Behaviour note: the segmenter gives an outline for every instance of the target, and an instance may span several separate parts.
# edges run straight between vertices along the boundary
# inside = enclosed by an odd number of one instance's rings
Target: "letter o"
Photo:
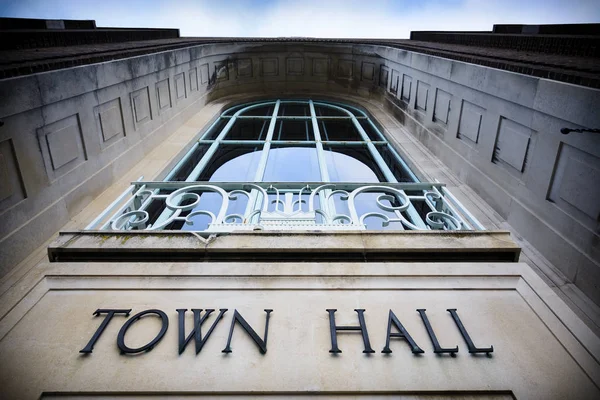
[[[119,349],[124,353],[137,353],[145,351],[149,351],[162,339],[166,332],[169,324],[167,315],[162,310],[154,309],[149,309],[141,312],[135,315],[128,320],[126,322],[119,331],[117,342]],[[160,331],[152,341],[142,347],[136,348],[131,348],[125,345],[124,341],[126,332],[130,327],[131,325],[142,317],[148,314],[155,314],[161,318],[162,326]]]

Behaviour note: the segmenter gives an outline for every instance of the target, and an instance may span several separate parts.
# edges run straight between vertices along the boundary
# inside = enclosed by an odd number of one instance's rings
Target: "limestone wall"
[[[599,341],[524,263],[190,263],[57,263],[42,263],[0,302],[0,306],[0,384],[3,399],[38,399],[46,395],[80,399],[113,398],[190,398],[246,396],[327,394],[332,397],[385,395],[413,399],[469,399],[597,399],[600,392]],[[195,329],[191,309],[215,310],[200,327],[204,344],[197,353],[194,338],[179,353],[179,335],[186,337]],[[368,348],[359,330],[336,333],[337,348],[342,353],[333,353],[328,309],[334,310],[334,326],[360,326],[355,308],[363,311]],[[449,353],[437,354],[417,308],[424,311],[441,347],[448,349],[458,348],[454,358]],[[387,343],[388,332],[397,333],[400,325],[388,327],[390,309],[417,347],[414,352],[406,339],[392,336]],[[447,309],[455,309],[474,346],[483,352],[473,353]],[[107,316],[106,311],[93,315],[97,309],[127,310],[114,315],[89,349],[88,344]],[[260,341],[254,341],[239,322],[231,323],[236,312],[242,316]],[[136,350],[157,339],[150,350],[124,354],[119,349]],[[136,315],[147,310],[160,310],[162,317],[153,312],[136,321]],[[186,310],[181,328],[177,309]],[[267,333],[266,310],[270,310]]]
[[[596,302],[600,302],[599,278],[598,219],[600,212],[600,136],[589,133],[560,135],[560,127],[600,127],[600,91],[381,46],[362,45],[253,43],[206,45],[0,81],[0,159],[0,273],[1,277],[60,228],[206,103],[226,95],[243,94],[284,97],[318,93],[332,97],[350,93],[389,106],[400,122],[474,190],[502,217]],[[428,168],[428,160],[412,160],[410,143],[399,147],[416,170]]]

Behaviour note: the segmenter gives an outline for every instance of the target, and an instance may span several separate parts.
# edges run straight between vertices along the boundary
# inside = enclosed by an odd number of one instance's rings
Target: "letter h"
[[[371,347],[365,320],[364,315],[364,309],[354,309],[358,314],[359,326],[337,326],[335,323],[335,313],[338,309],[329,309],[325,310],[329,313],[330,327],[330,331],[332,346],[331,350],[328,351],[331,353],[341,353],[342,351],[338,348],[337,341],[337,331],[361,331],[362,336],[364,345],[363,353],[373,353],[375,352]]]

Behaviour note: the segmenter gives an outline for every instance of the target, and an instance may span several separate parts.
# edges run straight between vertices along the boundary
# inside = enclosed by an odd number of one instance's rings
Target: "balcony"
[[[153,231],[174,230],[207,233],[227,233],[237,231],[310,231],[414,230],[463,231],[485,230],[482,226],[449,191],[443,183],[300,183],[296,182],[288,183],[263,182],[259,183],[179,182],[149,182],[140,180],[135,182],[84,229],[88,231]]]

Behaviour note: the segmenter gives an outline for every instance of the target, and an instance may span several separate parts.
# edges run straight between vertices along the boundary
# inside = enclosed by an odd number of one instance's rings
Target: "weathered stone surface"
[[[380,232],[304,232],[298,233],[242,232],[223,235],[200,235],[189,232],[165,231],[143,232],[63,232],[47,249],[51,261],[77,260],[84,261],[133,257],[156,260],[183,259],[211,259],[232,260],[244,258],[267,260],[285,259],[290,261],[300,259],[310,260],[321,259],[354,260],[371,261],[384,259],[389,260],[475,260],[518,261],[520,249],[510,238],[509,233],[501,231],[445,232],[430,231],[422,232],[392,231]]]
[[[524,220],[540,221],[536,233],[528,229],[526,239],[548,244],[548,248],[565,248],[567,260],[585,258],[600,269],[594,244],[599,239],[591,222],[596,209],[578,196],[549,192],[559,144],[564,139],[574,150],[587,152],[593,160],[599,157],[597,139],[589,134],[573,134],[566,138],[558,132],[562,126],[596,126],[599,117],[593,106],[599,91],[374,44],[364,44],[311,42],[306,44],[290,43],[214,43],[41,74],[30,77],[0,81],[0,93],[14,93],[14,102],[0,103],[0,114],[9,128],[0,132],[0,141],[12,139],[28,197],[2,215],[6,223],[0,243],[29,243],[20,253],[2,248],[9,269],[20,260],[15,254],[26,254],[36,248],[24,233],[30,231],[47,232],[39,226],[24,227],[42,220],[56,202],[73,199],[74,203],[65,205],[71,216],[83,205],[80,195],[68,196],[86,181],[97,180],[90,187],[100,190],[133,166],[206,104],[229,95],[229,102],[279,96],[283,92],[351,101],[373,112],[389,103],[403,125],[505,218],[525,212]],[[48,154],[46,165],[38,144],[30,140],[42,126],[72,115],[80,116],[80,132],[85,149],[77,147],[81,168],[70,168],[79,161],[67,160],[74,152],[55,148],[55,160],[65,169],[49,177],[45,170],[53,161]],[[504,120],[510,120],[537,134],[535,146],[532,140],[503,156],[507,166],[492,162],[497,141],[501,143],[505,133],[498,134]],[[121,129],[116,114],[106,116],[107,123],[98,128],[94,108],[120,98],[123,122]],[[482,117],[472,119],[479,124],[459,124],[461,105],[467,102],[478,108]],[[421,153],[415,153],[407,162],[418,172],[429,159]],[[571,267],[562,264],[565,258],[549,251],[548,257],[569,276],[573,276]],[[163,168],[174,163],[175,153],[169,153],[161,160]],[[433,103],[434,93],[447,93],[453,97],[446,108],[444,95]],[[457,133],[476,139],[475,146],[457,138]],[[103,168],[113,169],[114,173],[95,176]],[[164,171],[157,167],[147,174],[164,175]],[[547,193],[565,203],[547,201]],[[574,173],[580,169],[565,167],[564,171]],[[201,132],[202,126],[198,123],[193,129]],[[58,225],[65,225],[69,219],[62,219]],[[598,178],[592,174],[585,180]],[[399,143],[411,141],[405,137]]]
[[[520,399],[594,399],[599,396],[598,340],[524,263],[245,263],[43,263],[22,279],[22,284],[0,297],[0,381],[5,399],[36,399],[44,392],[72,395],[151,394],[191,393],[200,394],[310,393],[413,393],[442,392],[461,395],[509,393]],[[161,309],[170,321],[164,337],[151,351],[133,355],[120,353],[115,341],[127,317],[115,314],[89,355],[80,354],[105,316],[93,317],[94,310],[108,308],[131,309],[132,315],[148,309]],[[193,342],[179,356],[177,308],[228,309],[199,354],[195,354]],[[331,354],[328,309],[336,309],[336,325],[359,325],[355,309],[363,309],[373,354],[363,354],[364,345],[359,332],[336,335],[341,354]],[[271,309],[265,355],[261,352],[238,324],[230,341],[232,353],[224,354],[234,309],[238,311],[259,336],[264,339],[265,309]],[[140,347],[155,337],[161,327],[157,317],[147,316],[133,324],[124,337],[127,347]],[[405,340],[391,339],[391,354],[380,353],[385,344],[388,313],[391,309],[424,353],[414,356]],[[466,345],[447,309],[454,307],[473,341],[480,347],[494,346],[491,357],[468,354]],[[458,357],[435,355],[417,309],[424,309],[442,347],[459,347]],[[215,319],[216,311],[203,325],[203,335]],[[187,311],[186,334],[191,331],[191,311]]]

